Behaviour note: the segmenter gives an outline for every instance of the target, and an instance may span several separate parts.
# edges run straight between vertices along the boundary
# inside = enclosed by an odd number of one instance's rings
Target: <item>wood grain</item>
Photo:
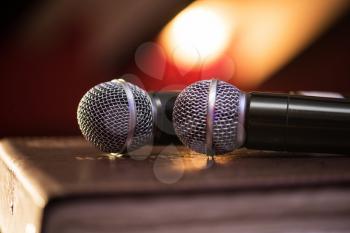
[[[215,157],[214,161],[202,155],[194,153],[183,147],[170,146],[162,147],[145,147],[136,152],[125,156],[104,154],[98,151],[79,137],[70,138],[27,138],[3,139],[0,144],[0,193],[0,229],[5,233],[17,233],[35,229],[35,232],[140,232],[208,232],[216,229],[222,232],[253,232],[260,228],[259,232],[309,232],[347,232],[350,228],[350,224],[347,220],[350,215],[350,157],[346,156],[257,151],[243,149],[228,155]]]

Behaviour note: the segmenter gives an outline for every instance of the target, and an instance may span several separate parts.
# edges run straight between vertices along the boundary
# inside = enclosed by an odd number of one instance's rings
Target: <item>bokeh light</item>
[[[174,18],[167,27],[162,35],[162,40],[166,50],[175,64],[187,67],[198,67],[204,60],[207,62],[216,60],[228,46],[232,35],[231,31],[231,27],[228,26],[222,15],[215,11],[215,9],[210,8],[196,4],[187,8]]]
[[[215,77],[232,83],[242,89],[249,90],[257,87],[285,66],[303,51],[331,25],[350,5],[348,0],[327,0],[323,1],[315,0],[304,1],[300,0],[261,0],[241,1],[237,0],[227,1],[200,0],[193,3],[177,15],[162,31],[158,41],[165,50],[168,62],[176,67],[179,74],[171,74],[171,81],[180,80],[179,76],[184,77],[188,80],[195,81],[199,79]]]

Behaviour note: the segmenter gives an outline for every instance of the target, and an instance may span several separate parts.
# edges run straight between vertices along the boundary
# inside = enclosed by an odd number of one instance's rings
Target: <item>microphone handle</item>
[[[177,97],[180,92],[176,91],[172,91],[168,92],[150,92],[148,93],[151,98],[154,110],[154,118],[155,116],[154,125],[154,138],[153,145],[167,145],[171,144],[180,145],[181,143],[176,134],[172,122],[172,116],[174,103]]]
[[[341,154],[350,152],[350,100],[343,99],[303,96],[283,94],[263,93],[251,93],[247,95],[245,123],[246,135],[245,147],[253,149],[288,151],[334,153],[339,153]]]

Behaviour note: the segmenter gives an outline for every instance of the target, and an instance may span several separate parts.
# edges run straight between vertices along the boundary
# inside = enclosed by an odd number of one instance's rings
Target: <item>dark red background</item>
[[[170,82],[179,83],[190,82],[190,80],[185,81],[168,77],[162,80],[156,80],[139,71],[134,64],[133,51],[121,61],[115,61],[119,65],[94,63],[92,59],[86,59],[81,52],[81,48],[88,36],[87,29],[89,25],[82,25],[78,20],[69,24],[62,28],[62,36],[58,43],[46,50],[42,50],[36,47],[19,47],[13,43],[14,39],[13,29],[22,23],[21,20],[31,6],[24,5],[20,7],[13,5],[7,16],[3,14],[5,24],[1,26],[0,63],[0,97],[1,103],[0,126],[0,137],[9,136],[67,135],[79,134],[76,118],[76,108],[81,97],[91,87],[101,82],[107,81],[122,74],[132,72],[142,76],[144,85],[149,89],[159,89]],[[307,90],[317,90],[341,92],[350,92],[350,14],[348,13],[340,19],[325,33],[295,59],[275,74],[258,88],[259,90],[276,91]],[[152,37],[145,36],[145,41]]]

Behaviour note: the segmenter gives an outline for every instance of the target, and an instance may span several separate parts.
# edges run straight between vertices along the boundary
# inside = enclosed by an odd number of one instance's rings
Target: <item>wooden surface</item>
[[[34,228],[39,233],[43,225],[46,232],[115,232],[116,226],[121,232],[156,231],[171,230],[204,232],[218,228],[223,232],[230,232],[233,228],[239,232],[254,232],[249,226],[262,227],[268,232],[294,232],[281,230],[300,223],[299,230],[325,232],[347,232],[350,228],[350,223],[344,220],[350,216],[350,157],[345,156],[240,150],[230,155],[216,157],[214,161],[181,147],[154,147],[152,153],[147,147],[127,156],[104,154],[96,150],[79,137],[65,138],[3,139],[0,145],[1,175],[0,228],[6,233],[24,231],[29,228]],[[280,226],[274,225],[277,218]],[[203,222],[208,225],[204,231]],[[66,225],[65,229],[56,227]],[[75,230],[78,226],[81,231]]]

